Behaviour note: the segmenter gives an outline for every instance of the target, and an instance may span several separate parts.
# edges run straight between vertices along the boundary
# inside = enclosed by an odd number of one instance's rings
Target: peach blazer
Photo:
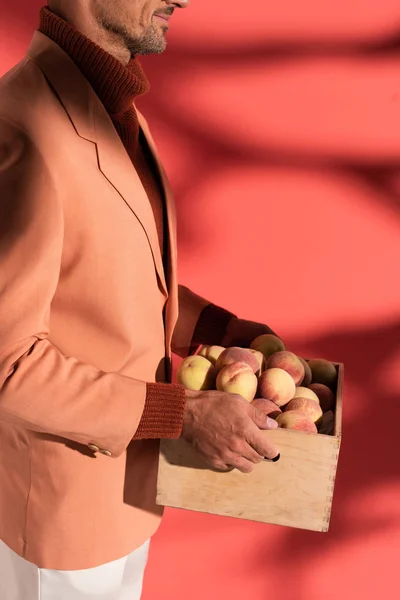
[[[129,554],[157,530],[163,510],[155,504],[159,441],[131,441],[142,415],[147,381],[169,381],[171,352],[185,356],[199,315],[207,301],[177,284],[177,261],[175,208],[170,186],[145,119],[139,114],[140,124],[160,172],[166,196],[169,240],[168,263],[169,281],[165,279],[154,217],[143,186],[102,104],[72,60],[47,37],[37,31],[25,58],[0,80],[0,538],[18,554],[42,568],[74,570],[93,567]]]

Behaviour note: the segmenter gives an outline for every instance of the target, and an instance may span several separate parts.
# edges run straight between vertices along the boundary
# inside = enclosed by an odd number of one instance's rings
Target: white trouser
[[[0,600],[140,600],[145,569],[147,562],[149,546],[149,540],[127,557],[91,569],[76,571],[61,571],[40,569],[17,555],[0,540]]]

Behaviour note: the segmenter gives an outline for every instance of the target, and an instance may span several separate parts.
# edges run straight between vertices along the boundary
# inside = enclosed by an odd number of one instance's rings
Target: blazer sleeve
[[[0,395],[0,419],[35,432],[50,434],[105,451],[116,458],[124,452],[138,429],[146,403],[147,386],[145,382],[114,373],[103,372],[70,356],[66,356],[49,341],[50,306],[57,287],[60,274],[63,240],[63,211],[50,173],[38,149],[26,133],[4,119],[0,119]],[[167,421],[175,415],[169,415],[167,406],[162,417]]]
[[[199,345],[205,344],[210,345],[219,345],[224,337],[227,327],[231,319],[237,317],[232,313],[214,304],[198,295],[183,285],[179,285],[179,314],[177,323],[174,331],[172,343],[172,351],[180,357],[185,357],[193,353]]]

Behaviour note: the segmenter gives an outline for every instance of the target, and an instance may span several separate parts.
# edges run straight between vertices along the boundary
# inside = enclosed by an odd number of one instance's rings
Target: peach
[[[299,397],[305,398],[309,398],[319,403],[319,399],[316,393],[307,387],[300,386],[296,388],[295,396],[294,394],[293,399]]]
[[[289,411],[281,413],[276,419],[279,427],[287,429],[295,430],[310,433],[318,433],[317,427],[314,422],[302,413],[293,411]]]
[[[279,368],[284,370],[288,372],[292,377],[297,386],[304,378],[305,372],[304,367],[298,357],[294,353],[287,351],[280,351],[275,353],[268,359],[267,364],[267,369],[274,368]]]
[[[266,366],[266,360],[264,356],[260,351],[252,349],[250,349],[250,353],[251,351],[256,357],[259,363],[259,369],[257,373],[255,374],[259,375],[265,370]]]
[[[257,358],[249,349],[238,347],[229,347],[224,350],[219,356],[215,365],[218,372],[224,367],[230,364],[239,362],[248,364],[252,368],[253,373],[257,373],[259,370],[259,363]]]
[[[208,346],[206,345],[201,348],[197,355],[205,357],[208,360],[214,365],[222,352],[226,349],[225,348],[221,346],[214,345]]]
[[[259,395],[263,398],[270,400],[280,407],[286,404],[294,396],[296,389],[294,381],[287,371],[279,368],[271,368],[264,371],[260,376],[258,381],[259,385]]]
[[[216,383],[217,390],[229,393],[239,394],[248,401],[250,402],[254,399],[257,389],[257,385],[258,381],[256,376],[249,365],[243,362],[235,362],[227,365],[220,370],[217,376]]]
[[[267,359],[276,352],[285,350],[285,346],[282,340],[278,337],[272,334],[262,334],[254,339],[250,345],[250,349],[257,350],[261,352],[264,356]]]
[[[334,431],[334,415],[332,411],[327,411],[329,412],[324,413],[322,420],[319,426],[319,432],[320,434],[329,435],[333,435]]]
[[[307,387],[311,384],[312,380],[312,372],[310,367],[307,361],[301,357],[298,357],[299,359],[302,363],[304,368],[305,374],[303,380],[300,382],[302,386]]]
[[[273,402],[269,400],[262,398],[255,398],[251,403],[262,412],[270,417],[275,419],[278,415],[282,413],[281,409]]]
[[[323,384],[327,386],[334,391],[336,387],[337,379],[337,371],[335,367],[331,362],[324,359],[312,359],[308,361],[312,372],[312,383],[319,383]]]
[[[309,398],[304,398],[298,397],[289,401],[285,408],[285,412],[293,411],[302,413],[309,418],[315,423],[317,424],[321,422],[323,414],[323,412],[318,402]]]
[[[332,410],[335,404],[335,394],[325,385],[318,383],[314,383],[310,385],[309,389],[316,394],[319,399],[319,402],[324,413],[328,411]]]
[[[216,373],[215,369],[211,362],[202,356],[195,355],[185,358],[180,365],[177,372],[177,379],[179,383],[189,390],[207,390],[215,388]]]

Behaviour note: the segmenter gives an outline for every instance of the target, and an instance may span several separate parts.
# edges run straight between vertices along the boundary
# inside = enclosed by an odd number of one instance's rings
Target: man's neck
[[[132,57],[127,66],[90,39],[64,19],[44,7],[40,10],[39,31],[46,36],[62,49],[76,65],[92,87],[110,115],[121,115],[130,110],[135,99],[149,91],[150,84],[136,56]]]
[[[125,66],[131,61],[131,54],[129,50],[124,44],[119,36],[103,29],[99,25],[82,6],[79,2],[74,8],[74,11],[69,11],[57,6],[50,5],[49,10],[66,21],[76,29],[108,53],[113,56]]]

